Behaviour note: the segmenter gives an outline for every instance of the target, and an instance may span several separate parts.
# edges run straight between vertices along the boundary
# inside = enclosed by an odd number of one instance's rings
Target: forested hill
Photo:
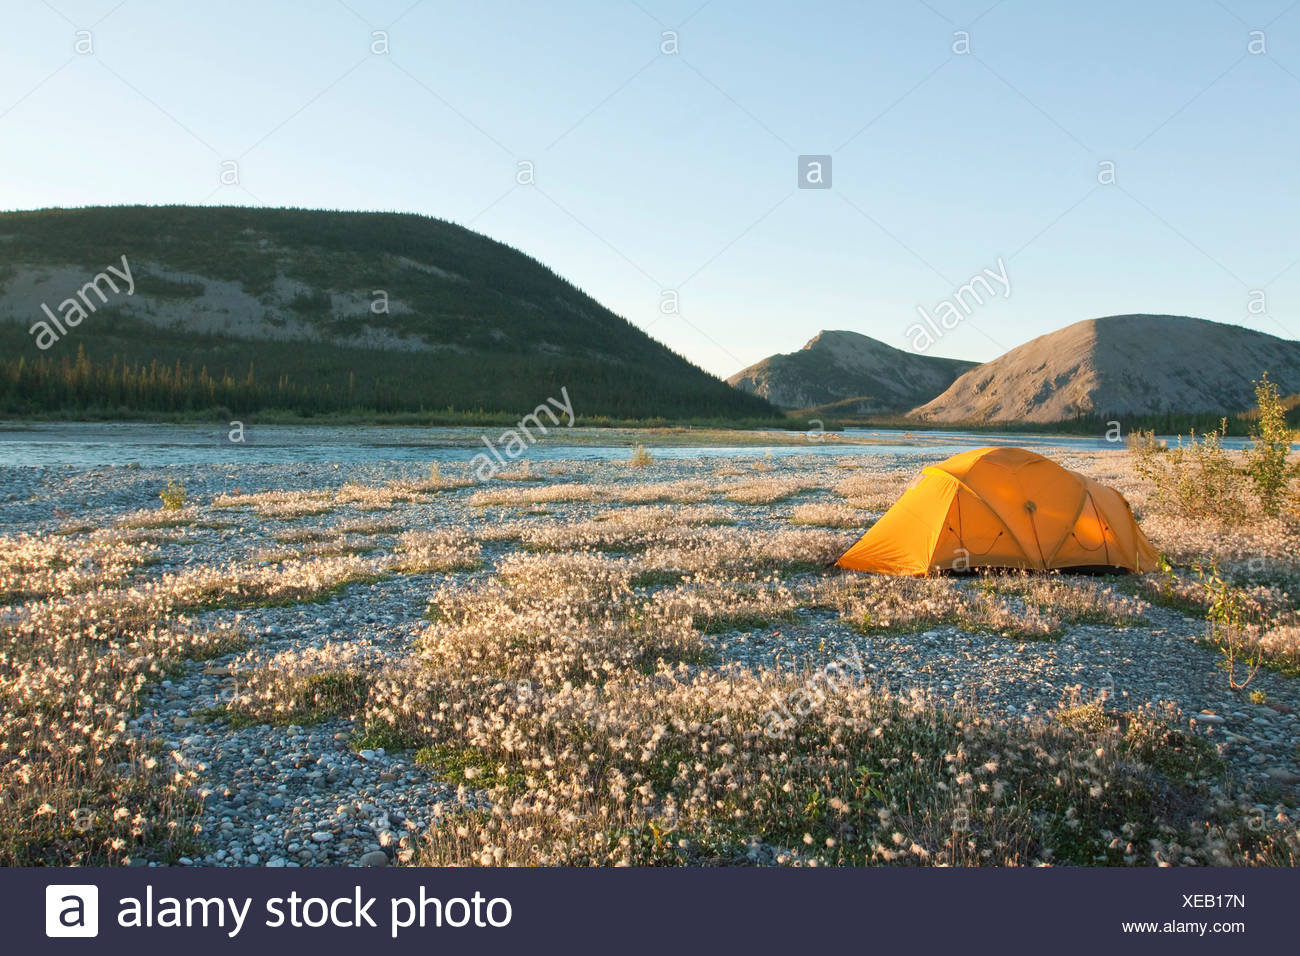
[[[305,413],[470,410],[523,414],[567,386],[579,417],[701,419],[773,418],[778,413],[765,401],[738,391],[674,353],[529,256],[449,222],[411,214],[341,212],[231,207],[133,206],[0,213],[0,414],[58,411],[128,414],[277,410]]]

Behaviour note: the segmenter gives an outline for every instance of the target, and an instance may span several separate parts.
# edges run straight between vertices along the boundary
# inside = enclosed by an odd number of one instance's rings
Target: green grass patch
[[[782,577],[792,577],[805,574],[823,574],[828,571],[828,567],[825,563],[799,560],[781,563],[775,562],[763,562],[764,566],[772,568]]]
[[[691,666],[700,666],[716,664],[721,658],[716,651],[708,647],[692,648],[683,648],[648,650],[638,658],[634,664],[634,669],[643,675],[651,675],[657,672],[659,662],[670,664],[685,664]]]
[[[420,748],[415,755],[416,763],[431,770],[448,783],[480,789],[500,788],[510,792],[521,792],[525,789],[527,777],[522,770],[515,768],[503,773],[499,772],[503,765],[494,761],[488,756],[473,748],[434,745]]]
[[[706,634],[716,634],[737,631],[760,630],[771,626],[775,623],[790,621],[794,616],[793,612],[778,613],[774,612],[757,613],[753,612],[711,614],[701,619],[695,619],[695,627]]]
[[[634,588],[651,588],[676,585],[685,577],[684,572],[662,569],[652,569],[635,573],[629,580],[630,586]]]
[[[1094,702],[1069,706],[1052,714],[1057,723],[1095,739],[1112,732],[1119,736],[1121,751],[1164,774],[1177,779],[1221,779],[1226,772],[1227,765],[1210,742],[1201,736],[1183,731],[1141,712],[1111,712]]]
[[[275,705],[259,707],[247,710],[237,707],[225,708],[225,716],[235,728],[262,723],[274,725],[291,725],[307,726],[354,715],[364,709],[369,693],[369,679],[361,673],[341,670],[319,673],[288,681]]]
[[[390,724],[373,720],[367,722],[359,733],[354,735],[352,745],[355,750],[370,749],[383,749],[388,752],[410,750],[420,746],[423,741],[418,737],[400,730]]]

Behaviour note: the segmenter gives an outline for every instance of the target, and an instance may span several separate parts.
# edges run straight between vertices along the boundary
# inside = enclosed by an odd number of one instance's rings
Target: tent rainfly
[[[1158,565],[1158,554],[1138,526],[1124,497],[1117,491],[1032,452],[1014,447],[988,447],[960,453],[937,465],[926,467],[899,499],[836,563],[842,568],[896,575],[913,575],[984,568],[1040,570],[1059,569],[1149,571]]]

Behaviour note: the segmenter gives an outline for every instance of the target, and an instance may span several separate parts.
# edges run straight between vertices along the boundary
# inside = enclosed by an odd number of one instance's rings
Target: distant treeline
[[[782,424],[764,405],[726,387],[698,388],[698,380],[682,382],[680,390],[663,390],[662,381],[631,368],[578,359],[534,363],[520,356],[459,356],[436,363],[428,353],[380,353],[367,362],[354,351],[303,343],[266,343],[265,363],[251,360],[238,366],[195,363],[176,356],[129,363],[116,354],[97,360],[80,347],[69,355],[0,359],[0,414],[12,418],[63,416],[103,418],[179,417],[267,414],[309,417],[331,415],[379,416],[412,415],[426,421],[494,421],[526,413],[567,387],[580,421],[704,421]],[[265,365],[279,374],[271,375],[258,371]]]
[[[1120,434],[1125,435],[1139,431],[1152,431],[1160,435],[1190,435],[1193,431],[1200,434],[1219,429],[1225,416],[1227,420],[1227,436],[1244,437],[1252,431],[1257,414],[1252,411],[1228,415],[1209,413],[1166,413],[1139,415],[1118,414],[1077,416],[1071,419],[1051,423],[1029,422],[1005,422],[977,425],[929,423],[891,417],[836,421],[837,427],[882,427],[908,429],[914,431],[949,430],[966,430],[1034,434],[1058,434],[1106,436],[1114,431],[1114,423],[1118,423]],[[1288,401],[1287,421],[1293,427],[1300,427],[1300,404],[1294,398]]]
[[[260,362],[253,359],[237,367],[197,365],[178,356],[128,363],[115,353],[100,361],[79,346],[74,353],[0,359],[0,415],[11,418],[57,417],[109,419],[154,418],[188,419],[259,414],[266,418],[352,417],[437,424],[506,423],[568,387],[581,424],[654,426],[686,423],[738,427],[811,427],[804,412],[773,417],[762,404],[724,386],[712,395],[694,391],[684,382],[684,394],[664,394],[634,369],[578,360],[557,360],[543,365],[515,356],[463,356],[434,363],[428,353],[377,353],[370,362],[364,353],[311,343],[259,343]],[[824,428],[888,428],[914,431],[961,430],[1039,434],[1108,435],[1117,421],[1123,435],[1143,429],[1165,435],[1201,434],[1219,427],[1222,416],[1206,413],[1082,416],[1056,423],[999,423],[988,425],[944,425],[894,417],[826,418]],[[1253,429],[1253,412],[1228,417],[1228,435],[1245,436]],[[19,327],[0,322],[0,345],[8,355],[19,349],[7,347]],[[1300,428],[1300,401],[1289,400],[1288,423]],[[160,329],[153,346],[165,354],[167,333]],[[205,351],[220,359],[221,343],[214,339]],[[273,377],[258,370],[265,366],[280,372]],[[369,370],[359,376],[353,366]]]

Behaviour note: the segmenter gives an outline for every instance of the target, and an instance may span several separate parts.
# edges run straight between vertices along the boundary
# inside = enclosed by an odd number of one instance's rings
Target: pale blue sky
[[[895,0],[891,2],[756,2],[752,0],[551,0],[545,3],[423,0],[297,0],[187,4],[154,0],[6,0],[0,42],[0,208],[117,203],[231,203],[415,211],[454,220],[526,251],[704,368],[724,376],[772,352],[794,350],[822,328],[853,329],[905,349],[918,304],[930,308],[1002,256],[1013,292],[978,309],[930,352],[983,361],[1034,336],[1095,315],[1145,311],[1191,314],[1297,338],[1300,319],[1300,5],[1292,0],[1100,0]],[[832,189],[795,190],[797,154],[831,154]],[[243,188],[219,185],[220,164],[236,159]],[[536,185],[513,188],[519,161],[535,163]],[[679,292],[680,316],[660,314],[661,289]],[[375,30],[388,30],[389,55],[369,53]],[[1265,290],[1267,314],[1250,314],[1251,289]],[[1097,183],[1101,161],[1116,163],[1116,185]],[[660,53],[663,31],[677,31],[678,54]],[[77,29],[90,29],[93,53],[76,53]],[[957,30],[970,33],[970,54],[952,53]],[[1264,53],[1250,53],[1251,30],[1263,31]]]

